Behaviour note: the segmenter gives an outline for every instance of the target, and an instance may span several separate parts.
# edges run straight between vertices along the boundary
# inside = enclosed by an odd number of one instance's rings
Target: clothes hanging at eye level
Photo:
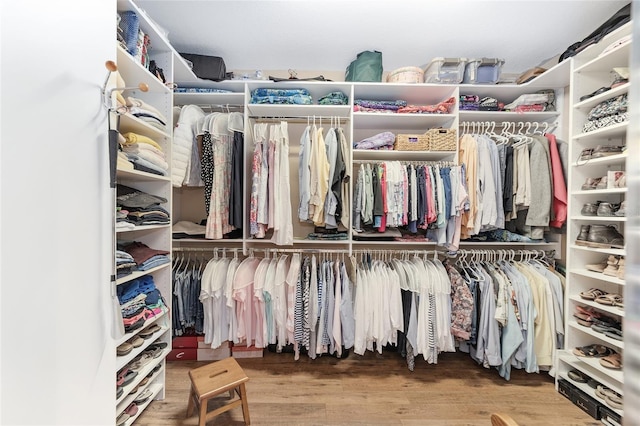
[[[243,152],[244,148],[244,133],[243,115],[237,112],[205,114],[197,105],[186,105],[180,109],[180,114],[173,138],[174,155],[172,161],[174,186],[187,186],[204,187],[204,202],[206,217],[202,222],[206,225],[205,239],[222,239],[233,231],[241,229],[244,223],[242,215],[242,193],[244,174]]]
[[[299,222],[312,223],[315,227],[330,230],[347,229],[349,221],[349,209],[344,208],[349,201],[348,186],[351,174],[351,166],[346,160],[348,156],[348,143],[342,128],[332,126],[326,131],[314,123],[305,128],[300,139],[298,178],[299,189],[298,218]]]
[[[468,206],[462,215],[462,239],[470,239],[491,237],[500,240],[506,237],[508,241],[528,241],[543,240],[546,228],[562,229],[566,222],[568,197],[566,183],[566,143],[559,140],[552,134],[517,134],[504,136],[487,133],[476,134],[462,134],[459,143],[459,161],[466,166],[465,184],[468,190]]]
[[[353,230],[355,239],[376,238],[389,234],[388,229],[402,230],[392,237],[399,240],[420,238],[429,241],[435,241],[439,244],[455,250],[458,246],[460,237],[459,230],[461,215],[467,195],[463,182],[464,166],[437,164],[404,164],[398,161],[360,164],[356,181],[353,191]]]
[[[262,239],[267,237],[267,232],[271,231],[271,241],[278,245],[293,245],[293,228],[290,193],[289,141],[288,124],[285,120],[278,124],[256,123],[253,130],[254,148],[251,165],[252,169],[249,222],[250,226],[250,235],[255,238]]]

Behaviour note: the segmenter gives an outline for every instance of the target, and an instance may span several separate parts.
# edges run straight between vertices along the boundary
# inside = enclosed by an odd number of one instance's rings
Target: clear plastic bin
[[[473,59],[468,62],[465,69],[463,82],[471,84],[495,84],[499,81],[502,67],[505,61],[503,59],[493,58],[483,58],[479,59]]]
[[[467,58],[447,58],[439,57],[433,59],[428,65],[425,71],[424,83],[456,84],[462,83],[465,67],[467,62]]]

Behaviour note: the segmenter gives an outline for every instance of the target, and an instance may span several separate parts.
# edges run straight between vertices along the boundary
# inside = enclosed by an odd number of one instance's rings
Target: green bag
[[[382,80],[383,69],[382,62],[382,53],[378,51],[363,51],[358,54],[356,59],[350,63],[346,70],[345,81],[360,82],[381,82]]]

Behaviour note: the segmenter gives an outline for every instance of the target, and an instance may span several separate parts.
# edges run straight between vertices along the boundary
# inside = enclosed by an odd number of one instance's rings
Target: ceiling
[[[343,71],[359,51],[378,50],[382,52],[385,72],[405,66],[423,66],[436,57],[465,57],[470,58],[493,57],[505,59],[503,73],[519,73],[563,52],[566,47],[584,38],[629,1],[625,0],[536,0],[385,0],[280,0],[137,0],[137,4],[166,32],[170,41],[179,52],[223,56],[228,70],[294,70]]]

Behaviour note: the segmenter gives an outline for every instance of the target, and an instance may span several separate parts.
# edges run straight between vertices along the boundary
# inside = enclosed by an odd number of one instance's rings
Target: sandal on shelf
[[[579,383],[586,383],[590,379],[587,375],[580,371],[573,369],[575,370],[570,370],[568,373],[568,377],[572,380]]]
[[[610,338],[621,341],[623,340],[623,335],[621,330],[613,327],[611,327],[606,331],[605,330],[604,335]]]
[[[600,359],[600,364],[605,367],[607,368],[614,369],[621,369],[622,367],[622,357],[620,353],[615,353],[615,352],[612,354],[607,356]]]
[[[584,291],[580,293],[580,297],[586,300],[594,300],[599,297],[608,294],[602,290],[595,288],[591,288],[590,290]]]
[[[590,378],[587,382],[588,386],[594,389],[596,389],[600,384],[597,380],[593,379]]]
[[[623,403],[622,398],[616,395],[617,396],[606,396],[605,399],[605,403],[612,408],[622,410],[623,408]]]
[[[596,357],[600,358],[608,356],[616,353],[612,349],[600,344],[593,344],[581,347],[577,347],[572,351],[576,356],[583,357]]]
[[[600,318],[602,314],[599,311],[592,307],[587,306],[585,307],[577,305],[575,308],[576,313],[587,315],[592,318]]]
[[[595,298],[595,302],[605,305],[610,306],[618,306],[623,307],[623,297],[618,294],[608,293],[599,296]]]
[[[603,385],[598,385],[595,392],[595,395],[599,398],[604,400],[607,397],[619,397],[618,394],[611,389]]]

